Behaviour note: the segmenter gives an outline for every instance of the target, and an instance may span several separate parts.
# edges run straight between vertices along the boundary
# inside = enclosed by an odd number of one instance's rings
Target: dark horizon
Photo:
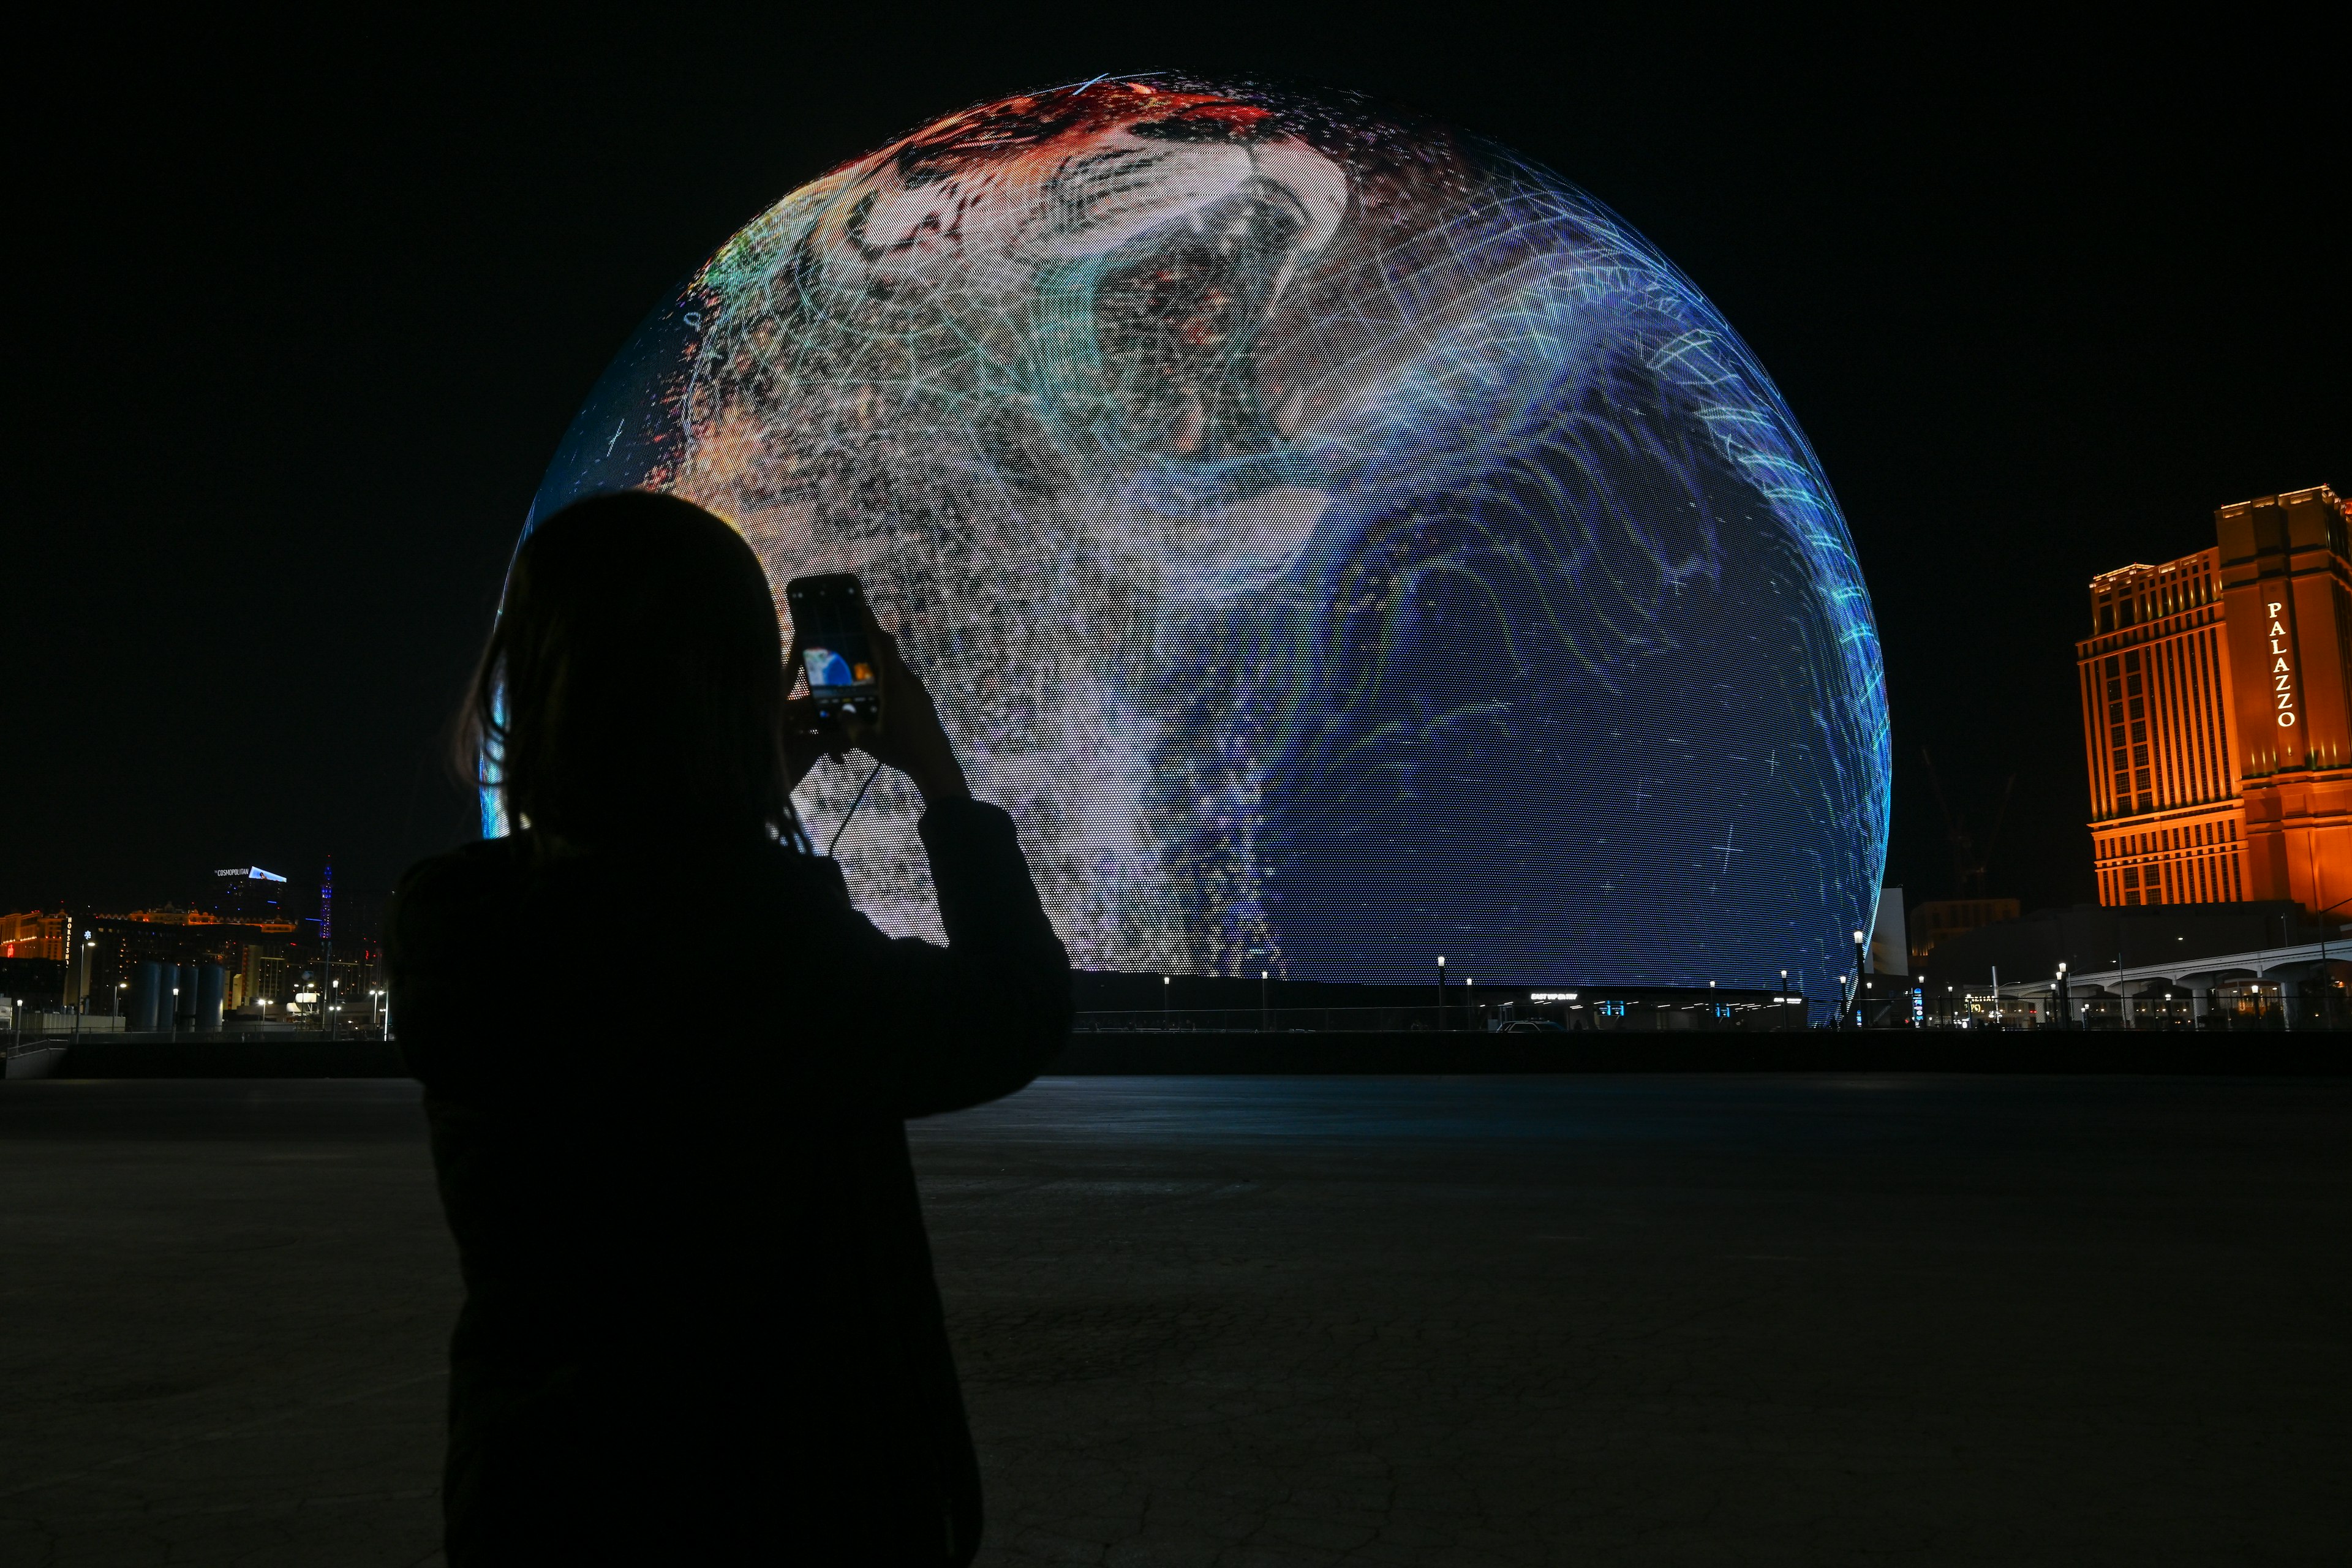
[[[161,39],[141,58],[103,39],[71,42],[111,83],[107,122],[60,111],[35,131],[45,179],[27,241],[45,293],[18,405],[53,410],[15,549],[19,671],[7,701],[23,800],[0,871],[0,908],[187,903],[222,866],[257,864],[289,876],[297,900],[333,854],[340,927],[415,859],[471,833],[472,804],[444,765],[442,741],[540,473],[596,375],[648,307],[744,219],[797,184],[950,108],[1015,89],[1146,64],[1350,87],[1488,135],[1560,172],[1617,209],[1692,277],[1755,349],[1804,424],[1843,501],[1877,611],[1895,724],[1895,816],[1886,875],[1913,902],[1953,893],[1924,746],[1957,810],[1989,815],[2009,773],[2018,780],[1987,889],[2036,908],[2093,899],[2073,659],[2092,574],[2202,549],[2217,505],[2321,483],[2349,485],[2341,254],[2319,216],[2346,141],[2329,94],[2283,88],[2317,51],[2292,36],[2186,39],[2126,58],[2110,38],[1988,36],[1872,56],[1847,38],[1722,26],[1581,27],[1498,49],[1489,34],[1330,44],[1253,26],[1245,42],[1060,36],[871,61],[862,40],[768,20],[677,39],[674,22],[446,40]]]

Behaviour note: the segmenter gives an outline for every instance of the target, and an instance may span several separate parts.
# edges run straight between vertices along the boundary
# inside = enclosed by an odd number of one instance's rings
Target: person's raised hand
[[[828,757],[838,761],[847,750],[848,740],[837,731],[829,732],[820,728],[815,701],[813,696],[788,697],[784,704],[782,747],[786,767],[786,790],[795,789],[819,759]],[[803,641],[797,631],[786,656],[787,691],[799,684],[803,674]]]
[[[901,656],[896,638],[876,622],[869,608],[866,614],[866,630],[879,660],[880,721],[870,723],[856,716],[844,715],[843,732],[851,744],[908,774],[928,804],[971,795],[970,788],[929,692]]]

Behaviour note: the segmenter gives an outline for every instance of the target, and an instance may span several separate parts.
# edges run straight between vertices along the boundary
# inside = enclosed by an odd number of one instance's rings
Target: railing
[[[1295,1007],[1223,1009],[1176,1008],[1079,1011],[1073,1027],[1077,1033],[1229,1033],[1349,1031],[1376,1032],[1485,1029],[1484,1016],[1493,1010],[1481,1005],[1475,1011],[1470,1006],[1452,1006],[1441,1011],[1433,1006],[1347,1007],[1306,1008]]]
[[[1561,1026],[1559,1012],[1516,1004],[1467,1002],[1436,1005],[1234,1008],[1174,1008],[1080,1011],[1073,1023],[1076,1034],[1101,1033],[1486,1032],[1515,1023]],[[1780,1021],[1785,1009],[1769,1004],[1631,1001],[1604,1004],[1614,1010],[1605,1013],[1591,1005],[1571,1016],[1564,1026],[1572,1031],[1668,1026],[1721,1030]]]
[[[2055,998],[2048,993],[2014,994],[2006,984],[1997,1005],[1988,990],[1956,999],[1948,1008],[1944,998],[1933,998],[1924,1026],[1932,1029],[1985,1029],[2092,1032],[2188,1032],[2335,1031],[2352,1027],[2352,998],[2340,989],[2313,984],[2296,995],[2252,994],[2226,991],[2203,996],[2145,994],[2122,999],[2110,994],[2073,994],[2063,1015]]]

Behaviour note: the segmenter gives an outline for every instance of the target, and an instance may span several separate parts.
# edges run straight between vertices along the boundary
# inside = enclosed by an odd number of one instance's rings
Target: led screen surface
[[[1160,77],[1105,79],[967,110],[791,193],[730,239],[627,343],[566,436],[531,515],[617,487],[672,490],[730,520],[760,551],[777,589],[800,574],[855,572],[933,685],[978,791],[1013,812],[1055,924],[1085,968],[1390,981],[1426,975],[1436,954],[1479,979],[1773,984],[1784,966],[1820,988],[1851,965],[1850,932],[1876,904],[1891,767],[1876,632],[1843,519],[1806,438],[1754,357],[1688,279],[1599,202],[1496,145],[1350,100]],[[887,930],[936,931],[910,790],[876,786],[841,848],[857,900]],[[850,803],[864,770],[819,768],[799,796],[819,842]]]

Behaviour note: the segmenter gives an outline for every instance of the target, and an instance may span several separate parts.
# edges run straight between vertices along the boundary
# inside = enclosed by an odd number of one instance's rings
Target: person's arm
[[[882,667],[882,713],[877,725],[851,720],[846,731],[853,744],[907,773],[927,803],[919,829],[929,855],[948,945],[903,939],[870,951],[872,1005],[884,1011],[866,1036],[877,1049],[881,1089],[896,1115],[917,1116],[978,1104],[1024,1087],[1061,1049],[1072,1020],[1068,957],[1043,909],[1011,818],[1001,809],[974,800],[929,691],[904,662],[896,641],[867,617]]]
[[[878,1052],[880,1088],[893,1114],[908,1118],[963,1108],[1001,1097],[1025,1086],[1058,1054],[1067,1037],[1071,1018],[1070,968],[1066,952],[1042,908],[1011,818],[1001,809],[963,795],[935,803],[920,821],[948,939],[945,948],[912,938],[891,941],[874,958],[872,995],[880,1012],[865,1034]]]
[[[479,958],[483,933],[511,919],[510,900],[500,897],[514,844],[500,838],[414,865],[400,879],[388,912],[386,950],[393,1034],[410,1072],[434,1095],[479,1093],[492,1067],[478,1046],[478,1021],[483,1010]]]

